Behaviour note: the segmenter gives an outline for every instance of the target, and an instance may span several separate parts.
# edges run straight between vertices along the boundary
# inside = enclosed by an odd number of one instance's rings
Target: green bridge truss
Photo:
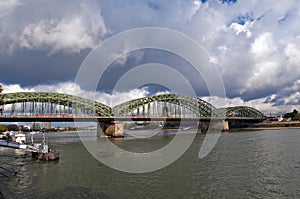
[[[255,118],[259,118],[264,117],[263,113],[262,113],[256,109],[251,107],[245,106],[234,106],[236,107],[232,107],[222,108],[218,109],[218,112],[227,117],[242,117]]]
[[[185,116],[204,117],[211,117],[212,113],[217,109],[215,107],[207,102],[200,99],[182,95],[174,94],[159,94],[161,95],[150,96],[132,100],[113,107],[113,114],[116,116],[160,116],[185,117]]]
[[[178,118],[182,117],[209,118],[212,116],[235,117],[251,117],[258,118],[263,117],[263,114],[259,111],[251,107],[241,106],[217,109],[214,106],[207,102],[198,98],[175,94],[163,94],[135,99],[118,105],[113,107],[110,107],[99,102],[80,97],[65,94],[46,92],[21,92],[15,93],[0,94],[0,113],[3,115],[28,115],[33,116],[37,114],[64,114],[96,116],[111,117],[132,117],[136,116],[143,117],[155,117],[166,116]]]
[[[106,116],[111,116],[111,109],[110,107],[98,102],[84,98],[65,94],[45,92],[21,92],[17,93],[0,94],[0,106],[2,106],[2,112],[5,113],[4,105],[11,105],[10,110],[12,115],[17,114],[32,114],[30,115],[39,114],[72,114],[76,115],[81,114],[91,115]]]

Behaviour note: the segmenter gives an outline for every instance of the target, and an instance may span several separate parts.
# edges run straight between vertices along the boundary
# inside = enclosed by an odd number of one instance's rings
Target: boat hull
[[[59,158],[59,153],[57,152],[50,152],[46,153],[40,152],[32,152],[32,157],[39,160],[49,161],[54,160],[58,160]]]

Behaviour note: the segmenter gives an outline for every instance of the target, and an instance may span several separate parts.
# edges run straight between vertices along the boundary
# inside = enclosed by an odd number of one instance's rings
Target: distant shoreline
[[[251,128],[253,127],[249,127],[245,128],[234,128],[229,130],[229,132],[242,131],[253,131],[268,130],[276,130],[291,129],[300,129],[300,127],[257,127]]]
[[[237,128],[232,127],[229,131],[224,131],[226,132],[245,131],[265,130],[273,130],[292,129],[300,129],[300,122],[288,122],[290,123],[284,122],[286,123],[269,123],[257,124],[247,127],[235,127]],[[200,128],[197,126],[191,126],[187,128],[166,127],[160,129],[160,130],[169,131],[179,130],[183,131],[190,130],[197,130]],[[83,131],[81,130],[71,130],[67,131],[46,131],[46,133],[61,133],[65,134],[72,133],[76,133],[79,131]],[[139,129],[133,129],[136,130],[149,130],[153,128],[144,128],[146,129],[141,128]],[[124,131],[129,130],[133,130],[131,129],[127,129]],[[30,132],[23,132],[26,133],[30,134]],[[157,127],[152,129],[156,129],[157,131]]]

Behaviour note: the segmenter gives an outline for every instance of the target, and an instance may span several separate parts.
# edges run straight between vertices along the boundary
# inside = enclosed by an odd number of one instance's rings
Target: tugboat
[[[51,150],[46,143],[46,142],[45,131],[42,136],[42,143],[40,144],[34,144],[34,148],[38,149],[36,151],[32,151],[32,157],[39,160],[49,161],[54,160],[58,160],[59,158],[59,152]],[[33,141],[33,134],[32,136],[32,143]]]

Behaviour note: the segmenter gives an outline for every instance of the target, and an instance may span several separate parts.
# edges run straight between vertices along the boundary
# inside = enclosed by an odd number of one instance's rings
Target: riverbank
[[[230,131],[245,131],[268,130],[275,130],[292,129],[300,129],[300,122],[298,121],[292,122],[279,122],[259,123],[251,125],[247,127],[237,128],[230,128]]]
[[[228,131],[226,132],[230,132],[245,131],[255,131],[270,130],[282,130],[287,129],[285,130],[292,129],[300,129],[300,127],[257,127],[253,128],[249,127],[247,128],[237,128],[231,129]]]
[[[300,122],[298,121],[294,121],[296,122],[276,122],[264,123],[260,123],[249,126],[249,128],[253,128],[268,129],[272,129],[277,128],[281,129],[286,128],[300,128]]]
[[[229,132],[234,131],[244,131],[261,130],[273,130],[292,129],[300,129],[300,123],[288,123],[282,124],[273,123],[271,124],[265,123],[261,124],[257,124],[246,127],[242,127],[240,128],[236,127],[230,128]],[[165,128],[165,127],[160,129],[164,131],[178,131],[178,130],[182,131],[191,130],[195,130],[199,131],[200,130],[198,126],[191,126],[193,127],[179,128],[173,127]],[[144,128],[146,129],[137,129],[140,130],[150,130],[152,129],[148,129]],[[225,131],[223,132],[227,132],[229,131]],[[137,130],[136,128],[135,130]],[[156,129],[157,131],[157,128]]]

